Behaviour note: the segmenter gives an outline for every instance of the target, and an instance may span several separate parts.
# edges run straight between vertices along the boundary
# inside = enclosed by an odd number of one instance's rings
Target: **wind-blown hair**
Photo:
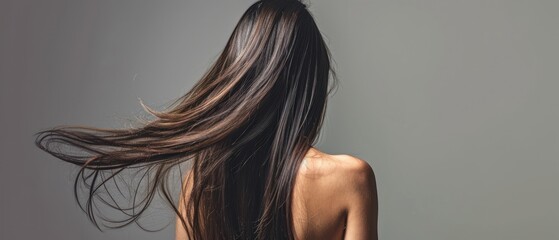
[[[81,166],[74,183],[74,193],[79,205],[101,232],[95,216],[96,200],[125,214],[127,218],[123,220],[102,219],[118,225],[109,228],[120,228],[136,221],[148,207],[158,192],[167,201],[179,218],[190,239],[294,239],[291,206],[292,191],[297,171],[308,150],[316,143],[325,115],[328,97],[338,80],[330,61],[331,55],[313,18],[306,5],[296,0],[261,0],[251,5],[241,17],[221,54],[190,91],[176,100],[164,111],[156,111],[140,103],[155,119],[144,122],[140,126],[123,129],[114,129],[80,126],[60,126],[37,132],[35,142],[37,147],[64,161]],[[119,174],[131,169],[144,172],[134,194],[131,209],[119,206],[107,185],[112,179],[119,193],[124,196],[116,181],[123,178]],[[192,190],[186,195],[186,183],[182,183],[181,197],[186,205],[177,204],[168,184],[188,179],[169,179],[174,168],[188,161],[191,165]],[[88,196],[85,210],[79,200],[78,186],[86,186]],[[143,178],[147,179],[146,192],[138,192]],[[65,151],[61,146],[74,148],[80,151]],[[329,76],[334,77],[333,85],[329,89]],[[186,215],[182,216],[179,208],[185,209]]]

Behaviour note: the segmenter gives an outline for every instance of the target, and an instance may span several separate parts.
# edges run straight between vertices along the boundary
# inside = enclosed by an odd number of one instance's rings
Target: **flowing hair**
[[[291,200],[296,174],[305,155],[317,140],[324,119],[328,96],[338,84],[335,72],[330,62],[331,54],[307,6],[298,0],[261,0],[253,4],[244,12],[220,55],[198,82],[184,95],[175,100],[163,111],[156,111],[139,102],[155,119],[142,122],[140,126],[123,129],[63,125],[34,133],[36,146],[57,158],[81,167],[74,181],[74,195],[80,207],[100,231],[95,212],[97,200],[125,214],[126,218],[121,220],[102,219],[115,225],[108,228],[120,228],[136,221],[148,207],[157,193],[164,198],[178,216],[189,238],[198,240],[217,239],[294,239]],[[132,198],[132,207],[126,208],[117,203],[114,193],[124,195],[116,180],[126,181],[122,174],[124,170],[132,170],[142,174]],[[191,178],[170,179],[172,170],[188,161],[190,165]],[[185,205],[177,204],[169,186],[180,181]],[[86,187],[87,199],[85,209],[78,198],[79,186]],[[146,191],[138,191],[145,178],[147,182]],[[192,188],[188,192],[183,181],[191,181]],[[116,189],[107,187],[108,181],[114,181]],[[329,76],[334,77],[333,85],[329,89]],[[79,150],[75,151],[64,150],[63,146]],[[184,217],[179,209],[185,209]]]

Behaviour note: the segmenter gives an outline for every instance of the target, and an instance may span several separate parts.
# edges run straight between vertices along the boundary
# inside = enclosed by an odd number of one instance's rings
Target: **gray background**
[[[341,82],[340,87],[330,101],[327,118],[318,148],[333,154],[349,154],[368,161],[376,172],[379,198],[379,237],[385,240],[419,239],[490,240],[559,239],[559,94],[559,1],[435,0],[414,1],[394,0],[363,1],[312,0],[310,7],[332,51]],[[185,93],[215,59],[242,13],[254,1],[244,0],[148,1],[2,0],[0,6],[1,196],[0,239],[173,239],[174,224],[157,233],[146,233],[134,225],[124,229],[99,232],[79,209],[71,192],[74,167],[47,155],[34,147],[32,132],[61,124],[80,124],[104,127],[124,127],[123,119],[142,113],[138,98],[156,108]],[[171,220],[167,215],[144,221],[158,228]]]

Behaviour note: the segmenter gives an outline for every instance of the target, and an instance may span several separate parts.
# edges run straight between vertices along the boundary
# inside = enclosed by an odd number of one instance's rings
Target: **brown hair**
[[[296,0],[261,0],[251,5],[241,17],[221,54],[199,81],[183,96],[177,99],[164,111],[159,112],[142,105],[156,119],[144,122],[138,127],[123,129],[113,129],[79,126],[59,126],[36,133],[36,146],[62,160],[81,166],[74,183],[74,193],[79,205],[101,231],[94,214],[97,199],[128,216],[123,220],[102,219],[119,225],[107,227],[119,228],[136,221],[148,207],[157,193],[162,194],[180,219],[190,239],[294,239],[291,211],[291,192],[297,171],[304,156],[317,139],[324,119],[328,96],[333,88],[329,88],[329,75],[338,80],[330,63],[330,53],[314,20],[306,5]],[[192,188],[184,207],[188,221],[181,215],[170,190],[169,183],[180,181],[167,179],[174,168],[191,159]],[[124,170],[144,172],[135,190],[131,209],[118,205],[111,189],[125,196],[116,182]],[[78,198],[79,186],[86,186],[88,196],[85,210]],[[147,192],[137,191],[145,177],[147,181]],[[111,179],[116,185],[117,190],[106,187]],[[75,148],[82,151],[66,151],[61,146]]]

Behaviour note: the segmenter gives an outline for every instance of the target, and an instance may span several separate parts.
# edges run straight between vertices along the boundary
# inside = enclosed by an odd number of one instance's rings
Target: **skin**
[[[372,167],[365,161],[349,155],[330,155],[312,147],[306,155],[296,177],[292,196],[293,203],[292,210],[295,227],[295,238],[301,240],[313,239],[328,240],[348,239],[353,240],[378,240],[377,230],[378,208],[377,191],[375,177]],[[176,240],[187,240],[186,235],[180,222],[177,217],[176,232]]]

